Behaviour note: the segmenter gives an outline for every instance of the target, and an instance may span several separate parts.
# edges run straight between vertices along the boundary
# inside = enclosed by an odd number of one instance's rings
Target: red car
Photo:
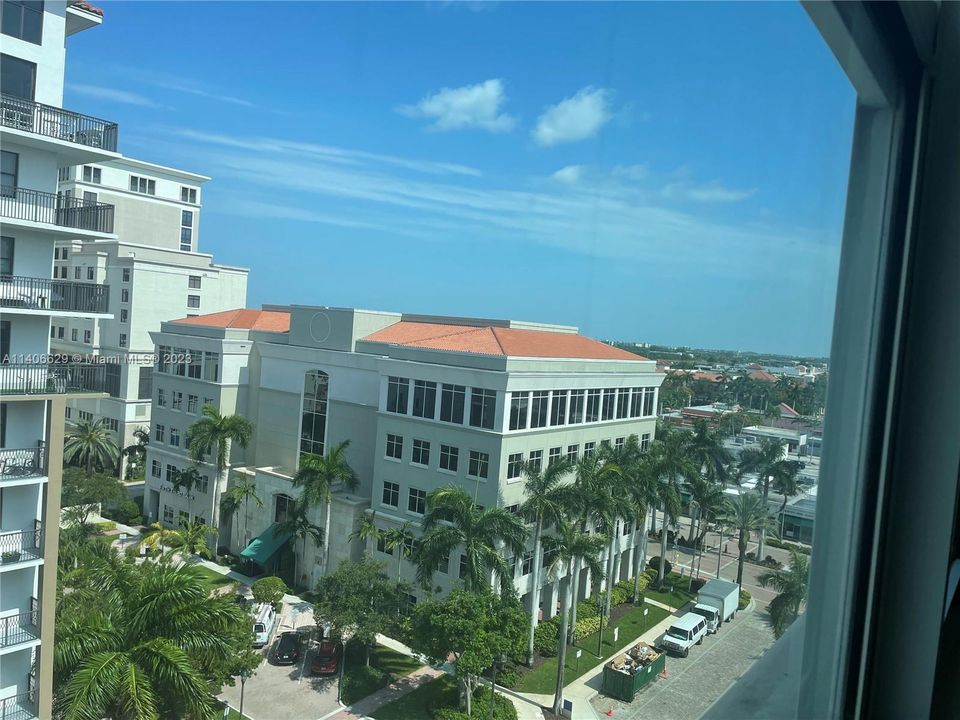
[[[324,641],[320,643],[311,663],[311,672],[315,675],[323,675],[334,674],[338,672],[342,649],[340,644],[329,641]]]

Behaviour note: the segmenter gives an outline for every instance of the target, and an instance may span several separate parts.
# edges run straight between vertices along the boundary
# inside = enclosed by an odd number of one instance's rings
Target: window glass
[[[435,411],[437,383],[415,379],[414,384],[413,407],[412,412],[413,416],[424,418],[433,419]]]
[[[443,384],[441,390],[441,397],[440,420],[457,424],[463,424],[466,387],[461,385]]]
[[[473,477],[486,479],[488,477],[489,457],[488,453],[480,451],[470,450],[468,474]]]
[[[34,100],[36,68],[35,64],[7,54],[0,54],[0,90],[3,94],[27,100]],[[28,129],[33,129],[33,119],[31,115],[22,114],[18,116],[14,116],[8,119],[14,121]],[[8,117],[4,119],[4,124],[7,124]],[[10,112],[17,112],[12,108]]]
[[[327,404],[329,376],[325,372],[318,370],[306,372],[304,382],[304,394],[301,417],[300,454],[308,453],[323,456],[325,447],[327,416]]]
[[[389,412],[403,414],[407,414],[409,386],[409,378],[389,377],[388,382],[386,409]]]
[[[529,405],[529,400],[530,392],[511,392],[511,399],[509,429],[513,430],[525,429],[527,426],[527,420]]]
[[[476,427],[488,429],[493,429],[494,425],[494,418],[496,402],[496,392],[492,390],[477,388],[471,388],[471,400],[470,423],[471,427]]]

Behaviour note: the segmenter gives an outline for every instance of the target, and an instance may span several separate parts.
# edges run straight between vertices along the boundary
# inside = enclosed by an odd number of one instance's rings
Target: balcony
[[[44,447],[38,442],[38,446],[30,448],[0,448],[0,484],[10,481],[28,479],[45,476],[46,472],[46,455]]]
[[[34,720],[37,716],[36,692],[33,691],[7,697],[0,700],[0,720]]]
[[[77,313],[108,314],[109,285],[81,282],[17,276],[0,276],[0,308],[11,308],[73,312]]]
[[[117,152],[118,124],[10,95],[0,93],[0,122],[2,126],[81,146],[112,152]]]
[[[0,364],[0,396],[21,395],[39,395],[81,393],[104,393],[108,392],[107,371],[108,365],[104,363],[70,363],[64,364],[42,363],[19,363],[15,364]]]
[[[40,635],[39,620],[39,601],[34,597],[30,597],[30,611],[22,613],[13,614],[0,617],[0,647],[8,647],[39,639]]]
[[[68,197],[55,193],[51,193],[19,187],[3,187],[0,191],[0,217],[17,220],[101,233],[113,233],[114,223],[114,205],[97,202],[88,202],[80,198]]]
[[[42,523],[38,520],[34,520],[34,527],[30,530],[0,532],[0,566],[6,566],[42,558],[42,544],[43,534]]]

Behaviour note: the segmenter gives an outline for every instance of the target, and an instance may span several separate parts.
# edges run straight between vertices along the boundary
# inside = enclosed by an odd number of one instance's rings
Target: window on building
[[[431,382],[420,380],[414,380],[414,386],[413,405],[412,412],[413,416],[430,419],[434,418],[435,412],[437,383]]]
[[[181,510],[178,515],[179,521],[179,525],[183,526],[187,525],[190,521],[190,513],[185,510]]]
[[[572,444],[567,446],[567,460],[571,463],[576,463],[579,458],[579,444]]]
[[[515,430],[526,429],[528,420],[529,400],[530,393],[525,391],[511,393],[511,401],[509,423],[509,430]]]
[[[76,280],[80,280],[81,278],[82,269],[80,266],[76,266],[75,268],[74,266],[74,279]]]
[[[649,417],[655,415],[654,399],[655,401],[655,388],[644,388],[644,416]]]
[[[61,182],[68,181],[70,178],[70,167],[62,167],[58,169],[58,181]],[[55,249],[55,260],[60,258]]]
[[[538,472],[542,469],[543,455],[543,450],[533,450],[529,452],[528,464],[533,472]]]
[[[193,244],[193,211],[183,210],[181,214],[180,241],[180,251],[191,251]]]
[[[625,437],[619,437],[615,439],[615,450],[622,450],[625,445]]]
[[[430,442],[425,440],[418,439],[414,439],[413,442],[412,459],[412,463],[426,466],[429,465],[430,455]]]
[[[550,425],[557,426],[566,424],[567,398],[567,391],[553,391],[552,400]]]
[[[467,556],[463,554],[460,554],[458,569],[458,576],[461,580],[467,577],[469,573],[469,567],[468,563]]]
[[[3,54],[0,57],[0,92],[18,98],[29,100],[33,100],[35,90],[36,64],[9,55]],[[27,122],[33,122],[29,118]]]
[[[54,339],[56,334],[56,326],[52,325],[51,324],[50,331],[50,335],[51,339]]]
[[[599,420],[600,402],[600,395],[601,391],[598,389],[591,389],[587,391],[586,404],[586,415],[585,422],[595,422]]]
[[[285,522],[293,513],[295,509],[295,500],[291,497],[284,494],[277,494],[275,497],[275,503],[274,522],[279,523]]]
[[[562,447],[557,446],[549,449],[548,454],[548,466],[552,465],[558,461],[559,461],[561,457]]]
[[[129,303],[130,299],[130,293],[128,289],[124,288],[121,291],[121,303]]]
[[[65,330],[65,326],[58,326],[57,329],[57,338],[60,339],[64,339]]]
[[[616,398],[616,389],[604,389],[603,394],[603,398],[601,420],[610,420],[614,418]]]
[[[532,551],[528,551],[523,554],[522,567],[521,574],[524,576],[528,575],[532,572],[534,563],[533,553]]]
[[[632,391],[630,403],[630,409],[629,416],[632,418],[640,417],[642,413],[643,388],[634,387]]]
[[[63,249],[62,247],[62,259],[67,261],[68,257],[68,248],[64,247]]]
[[[440,449],[439,467],[443,470],[454,472],[458,472],[459,453],[459,449],[453,446],[441,444]]]
[[[537,428],[545,427],[547,425],[549,401],[549,391],[534,391],[532,394],[530,428]]]
[[[119,347],[125,348],[128,346],[127,333],[119,333]]]
[[[487,478],[489,467],[489,454],[485,452],[471,450],[469,456],[468,471],[468,475],[475,478]]]
[[[190,394],[188,397],[187,413],[196,414],[198,409],[198,396]]]
[[[83,339],[84,344],[91,344],[92,340],[92,330],[84,330]]]
[[[386,457],[398,460],[402,460],[403,446],[403,437],[395,434],[387,434],[386,439]]]
[[[2,150],[0,153],[0,196],[7,197],[16,197],[16,189],[18,186],[18,172],[19,154],[10,151]]]
[[[327,373],[319,370],[312,370],[305,373],[304,388],[304,396],[302,409],[300,450],[301,454],[308,453],[322,456],[324,454],[329,377]]]
[[[178,428],[171,427],[170,432],[170,445],[173,447],[180,447],[180,432]]]
[[[95,268],[91,266],[87,268],[87,280],[92,282],[95,278]]]
[[[381,534],[377,540],[377,551],[384,554],[389,555],[393,555],[393,551],[392,547],[388,548],[386,544],[386,540]]]
[[[177,476],[178,470],[176,466],[172,464],[167,464],[165,470],[165,480],[172,483],[175,477]]]
[[[640,451],[647,451],[650,445],[651,433],[642,433],[640,441]]]
[[[508,456],[507,469],[507,479],[519,478],[522,474],[524,459],[523,452],[519,453],[513,453]]]
[[[438,560],[436,567],[436,571],[445,574],[449,574],[449,555],[445,555]]]
[[[44,3],[40,0],[3,0],[2,9],[2,33],[39,46],[42,42],[43,16]]]
[[[415,488],[410,488],[408,495],[408,511],[421,515],[425,513],[426,509],[426,491]]]
[[[163,388],[157,388],[157,403],[158,407],[166,407],[166,390]]]
[[[630,392],[630,388],[619,388],[617,391],[617,402],[616,417],[619,419],[626,418],[629,412]]]
[[[595,442],[588,442],[584,444],[584,457],[587,458],[591,457],[594,453],[596,444]]]
[[[139,176],[131,175],[130,178],[130,191],[151,195],[156,195],[156,184],[155,180]]]
[[[408,410],[409,378],[394,377],[390,376],[388,380],[387,400],[386,411],[401,414],[407,414]]]
[[[152,367],[148,366],[143,366],[139,368],[138,389],[138,393],[137,398],[143,400],[150,400],[152,393]],[[142,417],[146,406],[142,404],[136,406],[137,417]]]
[[[172,524],[174,521],[174,516],[175,510],[170,506],[165,504],[163,510],[163,519],[164,523],[168,524]]]
[[[465,386],[452,384],[442,384],[441,389],[440,421],[463,424],[465,401]]]
[[[131,279],[131,272],[130,268],[122,268],[122,282],[129,283]]]
[[[210,382],[219,382],[220,357],[220,353],[216,352],[205,351],[203,354],[203,380]]]
[[[196,309],[200,308],[200,295],[187,295],[187,307],[191,309]]]
[[[72,330],[71,328],[71,341],[74,342],[78,342],[79,336],[79,331],[77,328],[73,328]]]
[[[96,184],[101,184],[101,169],[97,167],[87,165],[83,167],[83,181],[86,182]]]
[[[162,473],[162,469],[161,464],[158,460],[154,459],[151,464],[151,476],[155,478],[160,478]]]
[[[387,481],[384,480],[382,494],[382,504],[394,507],[398,507],[399,501],[399,484]]]
[[[496,392],[492,390],[477,388],[471,388],[471,398],[470,421],[470,426],[488,429],[494,429],[494,420],[496,400]]]
[[[191,188],[183,186],[181,186],[181,202],[186,202],[192,204],[197,204],[197,191],[195,188]]]
[[[190,275],[192,276],[188,276],[188,289],[201,289],[201,284],[202,280],[201,276],[194,276]]]
[[[172,394],[172,406],[171,406],[173,410],[182,410],[182,405],[183,393],[178,391],[173,391]]]

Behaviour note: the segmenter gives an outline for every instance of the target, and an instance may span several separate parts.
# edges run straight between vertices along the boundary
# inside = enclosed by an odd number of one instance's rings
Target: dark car
[[[296,632],[284,632],[279,637],[274,654],[274,660],[277,665],[289,665],[297,663],[300,658],[302,642],[300,635]]]
[[[315,675],[323,675],[334,674],[338,672],[341,654],[341,644],[328,641],[321,642],[311,663],[311,672]]]

